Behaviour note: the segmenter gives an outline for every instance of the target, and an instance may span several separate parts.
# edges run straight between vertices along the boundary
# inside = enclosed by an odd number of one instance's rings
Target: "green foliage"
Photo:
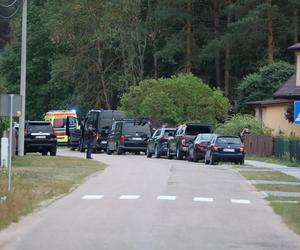
[[[285,62],[277,62],[279,63],[274,63],[260,68],[257,73],[253,73],[248,75],[243,79],[239,85],[238,89],[237,102],[237,111],[241,112],[247,109],[246,103],[252,101],[256,101],[271,98],[273,93],[286,81],[294,74],[295,70],[294,66],[291,65]]]
[[[9,121],[8,119],[4,117],[0,117],[0,140],[2,136],[4,131],[7,129],[8,129],[9,125]]]
[[[223,96],[222,92],[217,89],[212,89],[199,78],[190,74],[181,74],[168,78],[161,78],[157,80],[151,79],[140,82],[139,85],[131,87],[129,91],[122,96],[120,109],[125,110],[135,116],[147,116],[172,124],[177,124],[189,121],[198,121],[204,123],[215,124],[221,121],[226,117],[229,107],[229,102],[227,98]]]
[[[216,129],[215,132],[219,133],[228,134],[240,135],[244,128],[248,128],[249,129],[251,134],[256,135],[271,135],[272,130],[261,123],[263,122],[259,120],[255,117],[250,115],[245,115],[237,114],[229,119],[223,124],[219,124]]]

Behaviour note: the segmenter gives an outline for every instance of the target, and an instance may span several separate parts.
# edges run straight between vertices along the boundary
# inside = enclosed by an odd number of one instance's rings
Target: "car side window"
[[[114,123],[112,124],[111,133],[115,133],[116,124]]]
[[[176,135],[181,135],[182,131],[182,127],[179,127],[176,133]]]
[[[122,123],[116,123],[115,128],[115,132],[121,132],[122,128]]]
[[[161,133],[161,130],[160,129],[156,131],[155,136],[155,137],[159,137]]]

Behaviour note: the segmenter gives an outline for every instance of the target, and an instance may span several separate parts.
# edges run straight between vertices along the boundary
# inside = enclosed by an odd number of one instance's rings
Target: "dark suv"
[[[149,138],[146,155],[148,158],[152,157],[152,155],[153,153],[156,158],[160,158],[160,156],[168,154],[167,153],[167,144],[169,137],[174,136],[174,134],[176,130],[175,128],[159,128],[159,130],[158,128],[150,139]]]
[[[112,154],[115,150],[119,155],[127,152],[133,152],[138,155],[141,151],[146,153],[148,139],[151,137],[151,130],[150,125],[147,119],[136,119],[124,119],[120,121],[115,121],[112,126],[111,133],[108,135],[107,154]]]
[[[57,147],[57,139],[55,133],[54,135],[54,130],[50,122],[40,121],[26,121],[25,125],[24,142],[24,153],[31,152],[39,152],[43,154],[41,155],[47,155],[49,151],[51,156],[55,156],[56,155]]]
[[[211,127],[209,125],[205,125],[198,123],[187,123],[182,125],[181,125],[177,128],[175,136],[170,138],[168,141],[168,146],[167,155],[170,160],[174,157],[172,156],[176,156],[176,158],[180,160],[184,157],[186,156],[189,146],[194,140],[199,133],[211,133],[212,131]]]

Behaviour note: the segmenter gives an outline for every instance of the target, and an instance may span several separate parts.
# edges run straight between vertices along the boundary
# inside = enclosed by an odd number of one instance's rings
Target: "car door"
[[[151,153],[155,152],[154,151],[154,144],[156,136],[159,130],[157,129],[152,136],[148,141],[148,149],[150,152]]]

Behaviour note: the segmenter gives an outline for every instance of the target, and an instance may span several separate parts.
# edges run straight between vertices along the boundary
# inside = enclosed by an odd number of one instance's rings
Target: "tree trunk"
[[[225,57],[224,72],[224,92],[225,96],[229,97],[230,79],[230,72],[231,66],[230,53],[230,51],[231,53],[229,44],[226,44],[225,53]],[[227,17],[227,28],[229,27],[231,20],[231,18],[229,14]],[[232,4],[231,0],[228,0],[227,4],[229,5]]]
[[[225,54],[225,62],[224,69],[225,67],[224,82],[224,92],[225,96],[229,97],[229,93],[230,77],[230,67],[231,69],[230,60],[230,49],[228,45],[226,45]]]
[[[298,17],[298,10],[294,10],[293,15],[293,32],[294,40],[294,44],[297,44],[298,42],[298,20],[299,22]],[[295,62],[297,62],[297,56],[295,52]]]
[[[273,28],[273,19],[271,11],[269,11],[267,19],[267,35],[268,39],[267,56],[267,62],[268,64],[272,64],[274,61],[274,45]],[[272,4],[272,0],[270,0],[268,1],[270,5]]]
[[[213,9],[214,27],[214,34],[216,39],[217,37],[219,32],[220,20],[219,21],[220,15],[220,7],[218,3],[218,0],[214,0],[213,3]],[[215,58],[216,76],[216,83],[217,87],[221,87],[221,78],[220,61],[220,54],[218,49],[215,53]]]
[[[192,69],[191,54],[192,56],[192,0],[188,0],[187,3],[187,11],[189,16],[187,20],[187,24],[186,49],[186,62],[185,69],[186,73],[191,73]]]
[[[100,75],[100,81],[102,86],[102,90],[104,98],[104,99],[106,106],[107,109],[111,109],[111,105],[109,100],[107,88],[106,83],[104,76],[104,70],[102,57],[101,48],[99,42],[97,43],[98,55],[98,67]]]

